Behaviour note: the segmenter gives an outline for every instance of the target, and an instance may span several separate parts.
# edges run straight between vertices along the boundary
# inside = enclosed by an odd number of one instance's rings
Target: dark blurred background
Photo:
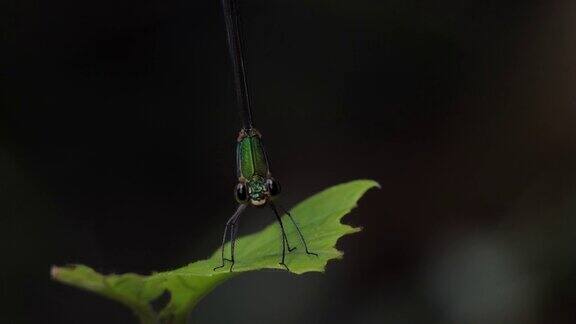
[[[283,203],[289,206],[328,186],[358,178],[372,178],[382,183],[382,190],[369,192],[346,222],[366,228],[361,233],[339,241],[346,259],[328,264],[327,273],[298,276],[270,270],[247,274],[225,283],[201,302],[191,319],[197,323],[576,323],[576,5],[574,1],[507,1],[321,0],[317,1],[241,0],[247,43],[249,74],[254,93],[256,125],[265,136],[274,174],[284,185]],[[180,0],[71,1],[2,0],[0,7],[0,323],[135,323],[133,316],[121,305],[92,294],[52,282],[48,275],[51,264],[85,263],[100,271],[150,273],[206,257],[218,247],[224,223],[234,210],[234,143],[240,124],[235,105],[220,2]],[[274,220],[266,211],[252,210],[242,220],[241,233],[254,232]]]

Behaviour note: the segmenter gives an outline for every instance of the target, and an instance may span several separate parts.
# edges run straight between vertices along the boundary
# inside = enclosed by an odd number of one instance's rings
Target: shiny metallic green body
[[[270,177],[269,167],[267,157],[262,142],[260,133],[255,129],[246,130],[242,129],[238,137],[237,150],[237,169],[239,181],[247,185],[251,205],[258,206],[264,205],[269,197],[269,194],[266,188],[266,179]]]

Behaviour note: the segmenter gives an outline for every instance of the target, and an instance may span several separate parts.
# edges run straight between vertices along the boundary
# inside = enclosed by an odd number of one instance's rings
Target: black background
[[[379,180],[383,189],[368,193],[346,222],[364,226],[364,232],[339,241],[346,259],[329,264],[326,274],[295,275],[271,271],[250,273],[225,283],[201,302],[191,318],[198,323],[574,323],[576,315],[576,173],[576,13],[574,1],[327,1],[242,0],[250,81],[254,96],[254,119],[265,138],[275,176],[283,183],[283,203],[289,206],[325,187],[361,177]],[[132,323],[132,314],[114,302],[50,281],[51,264],[85,263],[100,271],[145,273],[179,266],[207,256],[218,246],[224,223],[234,209],[234,142],[240,123],[234,100],[220,1],[71,1],[2,0],[0,12],[0,323]],[[268,212],[253,209],[242,221],[240,232],[250,233],[273,221]]]

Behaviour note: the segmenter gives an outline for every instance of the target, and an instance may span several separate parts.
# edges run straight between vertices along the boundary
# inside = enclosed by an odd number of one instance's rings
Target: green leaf
[[[158,285],[158,282],[151,281],[147,281],[145,276],[135,274],[113,275],[103,276],[87,266],[79,265],[58,268],[53,266],[51,273],[52,277],[59,281],[97,293],[124,304],[133,310],[140,319],[142,323],[156,323],[157,316],[151,307],[150,302],[156,298],[163,292],[164,288]]]
[[[85,266],[79,265],[53,268],[52,275],[55,280],[94,292],[120,302],[132,309],[143,323],[184,323],[188,314],[203,296],[207,294],[220,283],[243,272],[267,268],[276,269],[285,269],[279,264],[281,253],[281,232],[277,223],[270,225],[261,231],[238,239],[236,245],[234,272],[229,272],[229,262],[224,268],[214,271],[213,268],[221,264],[220,250],[215,251],[209,259],[198,261],[177,269],[145,276],[130,274],[104,276]],[[329,188],[305,200],[289,211],[302,231],[310,250],[319,256],[307,255],[295,228],[286,215],[282,218],[291,246],[297,246],[296,250],[286,254],[286,262],[291,272],[298,274],[312,271],[323,272],[328,261],[341,258],[343,253],[335,248],[336,241],[342,236],[360,231],[360,229],[340,223],[341,218],[350,212],[364,193],[371,188],[379,186],[376,182],[369,180],[357,180]],[[150,302],[162,294],[166,290],[170,292],[170,302],[157,314],[151,309]],[[228,256],[230,246],[228,242],[226,249]]]

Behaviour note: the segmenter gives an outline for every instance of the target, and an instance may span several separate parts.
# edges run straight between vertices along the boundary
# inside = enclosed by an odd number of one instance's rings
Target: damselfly
[[[232,271],[235,261],[235,243],[239,218],[248,206],[263,207],[268,205],[273,212],[280,226],[282,237],[282,252],[280,264],[289,270],[285,262],[286,250],[290,252],[297,248],[290,246],[278,207],[272,200],[280,194],[280,183],[270,174],[268,158],[263,146],[261,134],[253,127],[251,111],[251,100],[248,89],[242,37],[240,15],[237,0],[222,0],[227,35],[228,47],[232,63],[235,90],[243,124],[237,139],[236,152],[236,164],[238,180],[235,195],[239,205],[236,211],[227,222],[224,231],[221,250],[222,264],[213,270],[225,267],[225,261],[231,262],[230,271]],[[283,210],[295,227],[307,253],[311,255],[318,255],[309,251],[306,241],[300,229],[290,213]],[[228,233],[230,234],[230,259],[226,258],[224,249]]]

